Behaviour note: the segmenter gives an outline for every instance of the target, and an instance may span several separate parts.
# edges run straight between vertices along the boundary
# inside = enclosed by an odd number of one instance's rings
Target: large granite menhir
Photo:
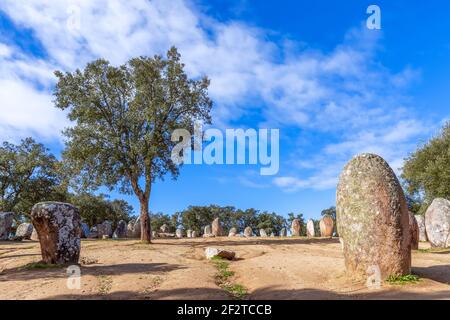
[[[71,204],[56,202],[43,202],[33,206],[31,213],[32,222],[39,236],[42,258],[45,263],[54,264],[59,264],[78,263],[80,253],[81,245],[80,237],[81,233],[81,221],[79,212],[77,208]]]

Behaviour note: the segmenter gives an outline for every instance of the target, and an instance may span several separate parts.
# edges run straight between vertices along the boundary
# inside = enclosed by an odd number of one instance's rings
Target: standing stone
[[[219,237],[223,235],[223,231],[220,220],[221,219],[217,218],[213,220],[212,225],[212,234],[217,237]]]
[[[163,233],[169,233],[170,229],[168,225],[167,224],[163,224],[160,228],[160,232]]]
[[[307,237],[315,237],[315,233],[314,222],[312,219],[309,219],[307,222],[306,229]]]
[[[253,232],[251,227],[246,227],[244,230],[244,236],[247,237],[252,237]]]
[[[411,268],[411,253],[408,211],[405,196],[394,172],[382,158],[373,154],[363,154],[353,158],[344,168],[340,175],[337,190],[337,212],[338,232],[343,242],[343,251],[347,271],[354,276],[367,277],[369,270],[380,270],[381,279],[385,279],[391,275],[403,275],[410,274]]]
[[[187,238],[192,238],[192,230],[188,229],[190,230],[187,230]]]
[[[450,246],[450,201],[443,198],[435,198],[426,211],[425,215],[425,219],[426,233],[429,241],[432,247],[438,247],[445,248]]]
[[[286,237],[287,235],[287,229],[286,228],[282,228],[281,231],[280,236],[282,237]]]
[[[275,237],[275,233],[273,231],[270,236],[271,237]]]
[[[87,238],[91,239],[95,239],[99,237],[98,236],[97,226],[93,226],[90,230]]]
[[[33,226],[33,230],[31,235],[30,240],[35,241],[39,241],[39,237],[35,228]]]
[[[301,227],[300,222],[298,219],[294,219],[292,222],[291,227],[291,232],[292,236],[300,236],[300,231]]]
[[[133,230],[135,222],[135,220],[133,219],[131,220],[130,220],[127,226],[127,238],[133,238]]]
[[[97,225],[97,227],[98,237],[102,239],[105,237],[102,236],[108,236],[105,238],[110,238],[111,237],[113,232],[112,227],[112,222],[108,220],[106,220],[102,223]]]
[[[156,231],[152,231],[151,236],[152,239],[154,239],[158,237],[158,235]]]
[[[141,236],[141,222],[140,215],[136,220],[134,224],[133,225],[132,234],[132,238],[134,238],[139,239]]]
[[[266,233],[265,229],[260,229],[259,231],[260,237],[267,237],[267,233]]]
[[[89,236],[90,231],[89,227],[87,223],[82,222],[81,225],[81,238],[88,238]]]
[[[320,220],[319,225],[320,229],[321,237],[330,237],[330,239],[333,235],[333,230],[334,226],[333,219],[330,217],[324,217]]]
[[[197,231],[193,230],[195,231],[192,231],[191,237],[193,238],[197,238],[198,236],[198,235]]]
[[[229,232],[228,237],[235,237],[237,234],[237,230],[234,226],[233,228],[231,228]]]
[[[126,238],[127,236],[127,224],[124,220],[120,220],[118,223],[116,228],[113,234],[113,238],[115,239],[119,239]]]
[[[10,212],[0,212],[0,240],[8,240],[10,234],[14,219],[14,213]]]
[[[205,235],[208,236],[212,236],[211,227],[212,226],[208,225],[204,227],[204,237]]]
[[[80,236],[81,232],[81,220],[79,212],[77,208],[71,204],[55,202],[45,202],[34,205],[31,211],[32,222],[39,236],[42,256],[44,263],[55,264],[78,263],[81,246]]]
[[[410,211],[409,214],[409,223],[411,238],[411,249],[414,250],[418,250],[419,242],[419,229],[418,224],[414,216]]]
[[[179,238],[183,238],[183,234],[182,229],[179,229],[179,227],[176,231],[176,237]]]
[[[33,231],[33,225],[30,223],[22,223],[17,227],[15,236],[16,238],[27,239],[29,240]]]
[[[415,218],[417,222],[419,230],[419,241],[423,242],[428,241],[426,233],[425,222],[424,216],[422,215],[415,215]]]

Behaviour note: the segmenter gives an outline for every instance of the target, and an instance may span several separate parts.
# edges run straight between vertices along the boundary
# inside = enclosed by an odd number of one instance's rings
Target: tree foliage
[[[420,147],[407,158],[405,160],[401,176],[407,193],[411,199],[410,203],[414,204],[411,208],[422,214],[434,198],[440,197],[450,199],[450,121],[447,121],[439,133],[429,141]],[[422,203],[422,205],[418,207],[417,202]]]
[[[174,145],[171,139],[172,130],[179,128],[191,129],[195,120],[202,120],[209,123],[212,103],[207,94],[209,81],[206,77],[198,80],[189,79],[186,74],[178,52],[175,48],[170,48],[165,59],[161,56],[135,58],[118,67],[111,66],[108,61],[100,59],[88,64],[84,69],[69,73],[55,72],[58,80],[54,94],[56,107],[68,111],[68,117],[74,122],[74,126],[64,131],[67,139],[63,156],[67,165],[66,171],[72,174],[74,184],[82,187],[95,189],[102,185],[112,189],[118,186],[121,192],[135,194],[140,201],[141,231],[141,239],[149,242],[151,237],[149,211],[149,202],[152,183],[170,173],[175,179],[179,173],[177,165],[171,160],[171,151]]]

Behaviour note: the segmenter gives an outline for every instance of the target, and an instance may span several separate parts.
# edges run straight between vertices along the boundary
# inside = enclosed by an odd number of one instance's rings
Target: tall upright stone
[[[215,218],[212,223],[212,234],[217,237],[219,237],[223,235],[223,231],[221,223],[219,218]]]
[[[418,224],[416,220],[414,215],[410,212],[409,213],[409,223],[411,238],[411,249],[414,250],[418,250],[419,246],[419,229]]]
[[[106,220],[101,223],[97,225],[98,238],[102,239],[105,235],[107,238],[111,238],[113,233],[112,226],[112,222],[108,220]]]
[[[187,238],[192,238],[192,232],[194,232],[190,229],[188,229],[186,234],[187,236]]]
[[[12,227],[14,219],[14,213],[10,212],[0,212],[0,240],[8,240]]]
[[[443,198],[435,198],[426,211],[425,215],[425,219],[426,233],[431,246],[444,248],[450,246],[450,201]]]
[[[160,232],[163,233],[169,233],[170,231],[170,229],[168,225],[167,224],[163,224],[160,228]]]
[[[359,277],[366,278],[368,270],[379,270],[382,280],[391,275],[405,275],[410,273],[411,265],[411,248],[408,207],[402,189],[396,176],[385,160],[375,154],[362,154],[351,159],[340,175],[337,190],[337,214],[338,232],[342,240],[346,269],[351,275]]]
[[[52,264],[57,264],[78,263],[81,247],[80,235],[81,233],[81,221],[79,212],[77,208],[71,204],[55,202],[45,202],[34,205],[31,211],[32,222],[39,236],[42,258],[44,262]]]
[[[319,225],[320,229],[321,237],[332,237],[334,228],[334,223],[332,218],[327,216],[325,216],[320,220]]]
[[[214,235],[212,234],[211,227],[212,226],[208,225],[204,227],[204,230],[203,237],[213,237]]]
[[[315,237],[315,233],[314,222],[312,219],[309,219],[307,222],[306,227],[307,237]]]
[[[291,232],[292,236],[300,236],[300,232],[301,226],[300,221],[298,219],[294,219],[292,222],[291,227]]]
[[[287,235],[287,230],[284,226],[281,230],[280,235],[282,237],[286,237]]]
[[[127,237],[127,224],[124,220],[120,220],[117,224],[117,226],[113,234],[113,239],[122,239]]]
[[[424,242],[428,241],[426,233],[425,222],[424,215],[415,215],[415,218],[417,222],[419,230],[419,241]]]
[[[193,230],[191,234],[192,239],[193,238],[197,238],[198,236],[198,232],[195,230]]]
[[[259,231],[260,237],[267,237],[268,236],[265,230],[266,229],[261,228]]]
[[[182,237],[183,239],[183,233],[182,229],[178,228],[177,230],[176,228],[176,237],[181,239]]]
[[[232,227],[229,231],[228,237],[235,237],[237,234],[237,229],[234,227]]]
[[[244,236],[247,237],[252,237],[253,233],[252,228],[248,226],[248,228],[247,226],[244,230]]]
[[[16,231],[15,238],[20,239],[30,239],[33,231],[33,225],[30,223],[22,223],[17,227]]]

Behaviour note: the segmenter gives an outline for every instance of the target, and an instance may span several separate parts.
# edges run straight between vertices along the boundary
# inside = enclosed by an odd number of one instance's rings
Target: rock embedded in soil
[[[425,220],[426,232],[428,239],[432,247],[438,247],[443,248],[450,247],[450,201],[443,198],[435,198],[425,213]]]
[[[416,220],[414,215],[410,212],[409,213],[409,224],[411,236],[411,249],[414,250],[418,250],[419,244],[419,229],[418,224]]]
[[[226,250],[208,247],[208,248],[205,249],[205,255],[208,260],[209,260],[215,257],[220,257],[224,259],[231,260],[233,260],[235,257],[235,252],[233,251]]]
[[[104,238],[104,236],[107,236],[107,238],[111,238],[113,233],[112,226],[112,222],[108,220],[106,220],[100,224],[97,225],[97,229],[98,237],[100,238]]]
[[[211,232],[214,236],[219,237],[223,235],[223,230],[220,219],[218,218],[217,218],[213,220],[212,225],[212,232]]]
[[[385,160],[375,154],[362,154],[351,159],[344,168],[340,175],[337,190],[337,216],[338,232],[343,242],[343,251],[346,268],[348,273],[355,277],[368,278],[366,273],[369,268],[379,268],[383,280],[392,275],[406,275],[411,273],[411,246],[409,222],[409,215],[404,194],[396,176]]]
[[[330,239],[333,235],[334,223],[332,218],[330,217],[324,217],[320,220],[319,225],[320,229],[321,237],[330,237]]]
[[[250,227],[246,227],[244,230],[244,236],[247,237],[252,237],[253,233],[252,228]]]
[[[10,212],[0,212],[0,240],[8,240],[12,227],[14,220],[14,213]]]
[[[315,237],[315,232],[314,223],[312,219],[310,219],[307,221],[306,228],[307,237]]]
[[[419,230],[419,241],[424,242],[428,241],[426,234],[425,222],[424,215],[415,215],[415,218],[417,222]]]
[[[81,220],[79,212],[77,208],[71,204],[56,202],[45,202],[34,205],[31,211],[31,216],[34,227],[39,235],[42,258],[45,263],[52,264],[57,264],[78,263],[81,247],[80,234],[81,236]]]
[[[259,231],[260,237],[267,237],[268,236],[265,230],[266,229],[260,229]]]
[[[90,230],[88,224],[84,222],[81,222],[81,238],[88,238],[89,236]]]
[[[15,237],[23,239],[30,239],[33,231],[33,225],[30,223],[22,223],[17,227]]]
[[[292,236],[300,236],[300,231],[301,227],[300,222],[298,219],[294,219],[292,222],[291,227],[291,232]]]

